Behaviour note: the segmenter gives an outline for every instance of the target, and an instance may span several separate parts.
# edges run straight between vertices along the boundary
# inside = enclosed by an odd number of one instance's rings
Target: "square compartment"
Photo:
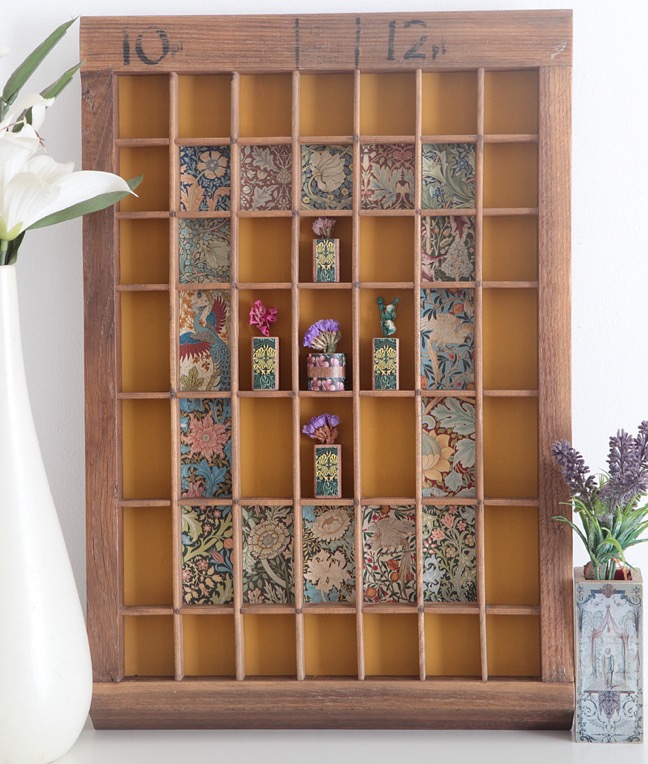
[[[292,401],[287,398],[267,398],[245,397],[240,400],[240,479],[241,495],[247,497],[258,497],[281,498],[291,497],[293,492],[292,449]]]
[[[361,183],[361,206],[363,210],[410,209],[414,207],[414,171],[415,153],[413,144],[362,144],[360,149]]]
[[[180,453],[181,497],[231,498],[232,494],[232,419],[230,399],[217,399],[186,398],[180,400]]]
[[[477,602],[477,580],[475,506],[424,506],[422,519],[423,573],[424,598],[426,602]]]
[[[350,283],[352,278],[352,251],[353,247],[352,226],[352,217],[336,217],[335,212],[331,214],[327,213],[321,216],[336,218],[336,223],[331,237],[339,240],[339,270],[340,276],[339,283]],[[313,224],[318,218],[309,216],[300,218],[299,265],[299,280],[303,283],[313,283],[313,243],[317,237],[313,229]]]
[[[178,77],[178,138],[226,138],[230,136],[231,75],[225,75],[182,75]]]
[[[483,203],[485,208],[536,208],[538,203],[538,145],[534,143],[513,143],[509,144],[485,144],[484,149],[483,176]]]
[[[167,138],[169,134],[169,77],[164,75],[150,76],[129,76],[123,75],[117,77],[118,89],[119,138]],[[146,119],[142,119],[142,114],[146,114]]]
[[[301,206],[302,210],[350,210],[352,206],[353,178],[352,168],[353,158],[353,147],[349,145],[302,145]]]
[[[294,602],[294,521],[293,508],[289,506],[273,506],[247,505],[241,507],[243,542],[242,566],[243,570],[243,601],[247,604],[290,604]]]
[[[232,510],[230,506],[182,506],[182,592],[183,605],[221,605],[233,603],[234,595],[234,581],[232,551],[234,546]]]
[[[167,220],[138,220],[120,219],[119,224],[120,272],[119,279],[121,285],[142,284],[169,284],[169,225]]]
[[[241,192],[240,203],[241,210],[292,210],[292,147],[289,143],[277,145],[243,145],[240,150],[240,188]]]
[[[418,639],[418,620],[416,614],[383,614],[365,613],[364,618],[365,667],[367,676],[419,676]]]
[[[245,669],[248,676],[279,676],[294,677],[296,673],[296,648],[295,619],[293,615],[270,614],[258,615],[245,614],[244,618],[245,648]]]
[[[411,505],[369,505],[362,508],[363,524],[362,528],[363,548],[363,580],[364,602],[368,603],[379,602],[416,603],[416,534],[415,507]]]
[[[425,637],[426,671],[428,677],[445,676],[466,677],[481,677],[480,631],[478,614],[469,615],[425,613]]]
[[[415,437],[415,415],[414,400],[409,398],[363,397],[361,401],[361,423],[360,427],[361,447],[361,471],[362,495],[368,497],[407,497],[415,495],[416,450]]]
[[[365,216],[360,218],[359,247],[359,273],[361,282],[414,281],[414,237],[417,223],[413,217],[387,217]]]
[[[354,614],[344,615],[314,614],[304,615],[305,672],[307,676],[324,677],[357,676],[357,649],[356,620]]]
[[[475,406],[473,401],[456,397],[430,398],[423,397],[422,404],[422,491],[424,497],[456,497],[474,498],[475,492]]]
[[[362,135],[377,136],[413,136],[415,132],[416,88],[414,73],[386,73],[382,74],[362,73],[360,84],[360,129]]]
[[[442,143],[437,144],[422,144],[422,209],[459,209],[475,207],[475,145],[471,143]]]
[[[165,392],[170,389],[169,334],[169,301],[168,292],[126,292],[119,293],[119,299],[121,322],[121,391],[126,392]]]
[[[287,218],[246,218],[239,218],[238,282],[251,283],[268,282],[273,283],[290,282],[291,276],[292,220]]]
[[[123,466],[122,485],[123,499],[171,499],[171,417],[170,402],[166,400],[122,400],[122,456],[121,461]]]
[[[303,519],[303,538],[304,602],[309,603],[336,602],[345,602],[354,603],[356,598],[355,561],[355,520],[353,507],[342,506],[307,505],[302,507]]]
[[[234,616],[228,615],[200,615],[192,616],[184,615],[183,620],[184,662],[184,672],[186,676],[219,676],[232,677],[236,674],[235,655]]]
[[[304,136],[352,136],[353,130],[354,78],[352,74],[300,74],[300,134]]]
[[[475,72],[424,72],[422,78],[422,132],[423,136],[442,135],[466,135],[475,134],[477,130],[477,77]]]
[[[292,78],[290,74],[253,74],[255,75],[240,75],[240,137],[289,137],[292,131]]]
[[[487,640],[488,672],[490,677],[509,676],[518,678],[527,677],[539,677],[541,672],[540,621],[539,616],[518,616],[488,615],[486,619],[487,627]]]
[[[536,215],[523,216],[500,216],[484,217],[482,249],[483,257],[483,277],[485,281],[509,280],[534,281],[538,279],[538,220]]]
[[[209,282],[222,283],[230,283],[231,259],[230,234],[230,222],[229,218],[201,219],[180,218],[178,223],[179,281],[183,284],[192,284]]]
[[[230,210],[231,179],[230,146],[181,146],[179,151],[180,171],[180,210],[210,212]]]
[[[292,389],[292,378],[291,373],[292,365],[291,342],[292,338],[291,301],[291,292],[287,290],[240,290],[239,295],[239,389],[245,391],[252,391],[252,337],[262,337],[259,328],[250,326],[249,321],[250,310],[257,300],[261,300],[266,307],[276,307],[278,311],[278,317],[276,322],[270,326],[270,337],[279,337],[279,390],[288,390]]]
[[[489,134],[534,134],[538,132],[538,115],[539,93],[538,70],[520,71],[496,71],[486,72],[484,78],[484,112],[485,132]]]
[[[166,507],[123,507],[123,575],[124,597],[123,601],[125,606],[140,606],[173,605],[172,558],[172,529],[171,510]]]
[[[179,295],[179,390],[184,391],[229,391],[231,387],[231,299],[230,292],[225,290],[198,290],[194,291],[181,291]]]
[[[475,281],[475,218],[471,216],[423,216],[421,224],[421,278],[425,281]]]
[[[149,676],[174,676],[175,672],[174,651],[174,621],[172,616],[125,616],[124,621],[124,650],[125,672],[126,677]]]
[[[136,190],[137,197],[129,194],[119,202],[119,212],[165,211],[169,209],[169,151],[167,147],[139,147],[135,148],[119,148],[119,166],[118,173],[127,180],[143,174],[143,180]]]

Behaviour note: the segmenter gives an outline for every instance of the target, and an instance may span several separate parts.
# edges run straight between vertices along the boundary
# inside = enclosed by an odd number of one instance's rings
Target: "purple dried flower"
[[[593,494],[597,487],[596,479],[590,473],[589,467],[585,464],[583,456],[571,446],[565,439],[554,443],[551,448],[551,452],[561,470],[572,495],[578,497],[587,504],[592,500]]]
[[[332,236],[333,230],[337,222],[337,220],[333,218],[323,217],[319,217],[312,223],[312,228],[317,237],[324,238],[328,238]]]
[[[607,503],[612,512],[618,507],[635,504],[637,499],[648,491],[648,422],[644,421],[640,424],[638,437],[634,438],[623,430],[619,430],[616,436],[611,437],[609,443],[610,447],[608,457],[609,479],[601,489],[600,498]]]
[[[329,445],[333,444],[337,436],[337,427],[341,422],[340,418],[336,415],[325,413],[312,418],[302,429],[302,433],[324,444]]]
[[[322,319],[311,325],[305,334],[303,343],[305,347],[309,347],[313,349],[328,353],[332,353],[336,352],[336,347],[341,338],[341,333],[339,329],[339,323],[332,319]]]

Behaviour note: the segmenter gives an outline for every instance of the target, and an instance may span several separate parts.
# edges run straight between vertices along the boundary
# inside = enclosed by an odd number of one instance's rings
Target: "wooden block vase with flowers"
[[[276,322],[278,312],[275,307],[266,308],[261,300],[256,300],[250,310],[249,321],[250,326],[256,326],[260,331],[262,336],[252,337],[252,390],[279,390],[279,337],[269,335],[269,330],[271,325]]]
[[[338,238],[333,238],[332,233],[337,221],[333,218],[319,217],[313,223],[313,230],[317,237],[313,242],[313,281],[317,283],[335,283],[340,281],[339,256],[340,243]]]
[[[338,416],[326,413],[312,418],[301,430],[304,434],[319,442],[314,445],[314,498],[341,498],[342,490],[341,444],[336,444],[337,428],[341,421]]]
[[[303,344],[317,352],[309,353],[307,357],[307,386],[309,391],[337,392],[345,390],[346,380],[346,354],[336,352],[337,345],[341,338],[338,321],[331,319],[323,319],[311,325],[305,334]]]

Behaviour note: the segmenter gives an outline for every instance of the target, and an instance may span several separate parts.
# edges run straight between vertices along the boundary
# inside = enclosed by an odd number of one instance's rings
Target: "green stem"
[[[9,245],[9,241],[2,239],[0,242],[0,266],[7,264],[7,254]]]

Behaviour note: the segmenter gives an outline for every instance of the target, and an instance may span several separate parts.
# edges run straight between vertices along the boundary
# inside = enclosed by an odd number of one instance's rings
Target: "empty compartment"
[[[240,402],[240,447],[241,459],[239,465],[242,497],[255,497],[283,498],[292,496],[293,467],[291,458],[292,450],[292,402],[288,399],[242,398]]]
[[[415,490],[416,451],[415,436],[415,415],[414,400],[406,398],[362,398],[361,403],[361,420],[360,427],[361,449],[361,473],[362,495],[366,497],[401,497],[414,496]]]
[[[486,72],[484,78],[484,128],[486,134],[534,134],[538,132],[538,70],[527,71],[498,71]]]
[[[538,146],[534,143],[512,143],[510,144],[488,144],[484,145],[483,203],[485,208],[535,208],[538,203]]]
[[[482,316],[483,346],[483,385],[485,389],[499,390],[508,389],[538,389],[538,322],[537,289],[484,289],[483,293]]]
[[[240,127],[239,132],[241,137],[273,137],[290,136],[292,128],[292,79],[290,74],[258,74],[256,75],[241,75],[240,80]]]
[[[488,673],[490,677],[506,676],[525,677],[539,677],[541,668],[540,645],[540,620],[538,616],[520,616],[488,615],[486,619],[487,627],[487,639]],[[526,575],[525,571],[519,575]]]
[[[305,672],[307,676],[322,677],[351,676],[357,675],[357,661],[356,620],[354,615],[306,614],[304,618],[304,636]]]
[[[366,613],[364,617],[364,644],[365,668],[367,676],[419,676],[418,645],[418,631],[417,616],[413,614],[382,614]]]
[[[126,677],[147,676],[173,676],[175,672],[174,661],[174,622],[172,616],[126,616],[124,620],[124,651],[125,673]]]
[[[169,400],[123,400],[122,405],[122,462],[123,466],[122,489],[124,499],[171,499],[171,416]]]
[[[169,301],[167,292],[121,292],[120,299],[122,336],[121,341],[122,361],[121,365],[122,377],[122,392],[159,392],[168,391],[170,387],[169,348]]]
[[[360,98],[361,103],[360,130],[362,135],[404,136],[415,135],[416,92],[414,73],[382,74],[364,73],[361,75]]]
[[[352,74],[301,74],[300,79],[300,134],[304,136],[350,136],[353,132],[353,115],[354,79]]]
[[[289,282],[291,278],[291,220],[287,218],[239,218],[238,281],[245,283],[272,282]]]
[[[123,507],[123,568],[124,606],[173,605],[172,571],[172,533],[171,510],[166,507]]]
[[[477,677],[481,675],[479,619],[478,614],[470,615],[425,613],[425,638],[426,672],[429,678],[440,676],[468,676]]]
[[[169,210],[169,152],[167,147],[121,148],[119,152],[119,175],[128,180],[143,174],[143,180],[136,190],[137,196],[130,194],[123,198],[119,203],[119,211],[124,212],[163,211]]]
[[[538,513],[537,507],[509,507],[487,506],[485,512],[485,552],[486,602],[490,604],[517,605],[535,605],[539,603]]]
[[[483,261],[483,277],[485,281],[511,280],[534,281],[538,279],[538,220],[536,215],[523,216],[500,216],[484,217],[482,249]]]
[[[119,138],[164,138],[169,136],[169,76],[159,75],[155,76],[118,76],[119,102]],[[142,114],[146,114],[146,119],[142,119]]]
[[[184,670],[186,676],[221,676],[232,677],[236,674],[235,660],[234,617],[230,615],[211,615],[189,616],[185,615],[182,620],[183,626],[184,650]]]
[[[536,398],[484,398],[484,490],[487,498],[532,498],[537,496],[538,490],[538,402]]]
[[[123,219],[119,221],[120,271],[120,284],[124,285],[137,284],[169,284],[169,225],[167,220],[152,219],[148,220],[133,220]]]
[[[293,615],[266,614],[262,615],[244,615],[245,649],[245,668],[248,676],[281,676],[294,677],[296,673],[296,634],[295,619]]]
[[[422,97],[422,132],[424,136],[441,135],[460,135],[475,134],[477,130],[477,72],[423,72],[422,82],[423,86]]]
[[[231,506],[181,506],[182,601],[184,605],[223,605],[232,603],[234,598],[233,549],[233,520]]]
[[[360,217],[359,248],[359,267],[360,281],[414,281],[414,250],[415,220],[411,217],[371,217]]]
[[[178,138],[228,138],[230,133],[231,76],[227,75],[184,75],[178,77]]]

